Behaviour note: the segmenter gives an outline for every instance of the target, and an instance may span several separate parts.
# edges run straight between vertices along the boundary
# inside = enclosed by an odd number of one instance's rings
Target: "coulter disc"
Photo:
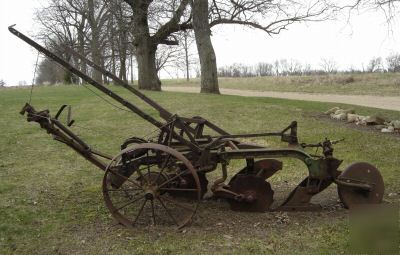
[[[383,179],[378,169],[372,165],[368,163],[362,162],[358,162],[350,165],[346,169],[337,179],[340,179],[370,184],[370,185],[374,186],[371,191],[365,190],[359,188],[343,186],[344,185],[338,185],[338,194],[341,201],[344,204],[345,208],[351,208],[355,205],[360,204],[376,204],[381,203],[384,193],[384,184]]]
[[[246,198],[241,201],[230,199],[228,200],[231,210],[236,211],[259,212],[264,212],[268,210],[273,202],[273,195],[274,193],[269,183],[262,178],[255,175],[237,175],[234,180],[230,184],[230,190],[245,197]]]

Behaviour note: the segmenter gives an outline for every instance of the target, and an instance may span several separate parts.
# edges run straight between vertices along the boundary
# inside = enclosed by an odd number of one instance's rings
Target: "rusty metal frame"
[[[195,168],[198,173],[205,173],[215,170],[220,163],[222,167],[222,177],[215,182],[212,188],[215,194],[233,200],[242,201],[245,197],[230,190],[224,183],[227,178],[227,166],[230,160],[237,159],[245,159],[250,172],[254,164],[254,159],[296,158],[303,162],[308,170],[308,175],[292,192],[287,199],[279,208],[283,210],[309,209],[311,197],[320,192],[334,182],[340,185],[344,183],[348,187],[354,187],[369,191],[373,188],[371,184],[342,178],[338,179],[340,172],[338,168],[342,161],[333,157],[333,150],[332,146],[335,142],[329,140],[313,145],[299,144],[297,133],[297,121],[293,122],[281,131],[250,134],[231,134],[206,119],[197,116],[190,118],[183,117],[173,114],[139,91],[113,74],[68,47],[68,52],[85,61],[88,65],[107,76],[155,109],[163,120],[163,122],[156,119],[142,110],[132,103],[115,93],[102,84],[96,81],[69,63],[18,31],[11,25],[8,30],[13,34],[33,47],[50,59],[56,62],[82,79],[156,127],[160,132],[156,143],[161,146],[166,146],[173,150],[175,154],[179,152]],[[52,135],[54,139],[67,145],[102,170],[107,170],[108,163],[113,157],[93,149],[68,127],[74,123],[69,118],[67,126],[61,123],[58,118],[66,106],[62,106],[55,116],[51,116],[48,110],[36,111],[33,106],[26,104],[20,113],[27,114],[27,120],[39,123],[42,128]],[[278,137],[289,146],[285,148],[267,148],[263,146],[245,143],[236,139],[254,137]],[[323,156],[310,155],[303,149],[307,147],[323,147]],[[213,136],[203,133],[206,128],[218,134]],[[129,143],[129,139],[124,144],[124,149]],[[271,175],[280,169],[274,168]],[[139,138],[133,141],[143,141]]]

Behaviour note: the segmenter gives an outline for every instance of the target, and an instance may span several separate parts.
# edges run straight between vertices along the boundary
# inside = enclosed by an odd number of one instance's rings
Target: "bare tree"
[[[201,81],[201,93],[214,93],[219,94],[218,77],[217,69],[216,56],[212,43],[211,38],[211,26],[209,22],[209,4],[208,0],[193,0],[192,3],[193,27],[195,35],[197,48],[199,56],[200,63]]]
[[[160,62],[159,58],[164,59],[166,63],[162,67],[166,72],[168,68],[169,69],[174,68],[178,78],[179,73],[183,72],[188,82],[190,79],[190,71],[192,67],[196,64],[196,60],[195,55],[192,51],[192,47],[194,43],[194,36],[191,30],[187,30],[180,32],[173,36],[180,44],[176,46],[167,46],[163,45],[159,46],[156,56],[156,63]]]
[[[301,70],[302,75],[311,75],[313,71],[311,67],[311,65],[306,63],[306,64],[303,65],[302,72]]]
[[[337,64],[335,60],[331,58],[330,59],[324,58],[322,58],[321,61],[320,66],[325,73],[336,73],[337,71]]]
[[[183,62],[181,61],[185,58],[184,53],[180,48],[176,47],[171,47],[164,45],[160,45],[156,53],[156,69],[158,74],[163,68],[165,70],[172,67],[176,67],[177,65],[178,64]]]
[[[380,57],[373,57],[369,62],[367,68],[367,72],[382,72],[383,70],[382,58]]]
[[[111,15],[108,21],[108,25],[109,43],[108,49],[110,52],[110,64],[112,69],[114,73],[117,73],[116,69],[117,67],[117,57],[119,64],[119,69],[118,73],[120,78],[125,81],[127,81],[127,72],[128,68],[127,63],[129,59],[131,69],[132,70],[133,55],[135,55],[135,50],[133,46],[130,42],[132,39],[132,28],[130,22],[132,13],[127,6],[123,4],[125,2],[122,0],[104,0],[107,2],[109,11],[110,11]]]
[[[274,68],[276,76],[279,76],[280,74],[280,65],[279,60],[275,60],[277,61],[274,61]]]
[[[98,64],[104,66],[104,60],[102,53],[106,44],[106,33],[102,33],[109,15],[108,9],[103,0],[50,0],[47,6],[41,9],[36,12],[36,19],[42,27],[37,36],[46,42],[47,46],[57,50],[57,53],[63,56],[68,61],[74,62],[80,66],[82,71],[86,72],[86,64],[74,59],[69,52],[65,50],[64,46],[77,49],[79,53],[85,56],[89,53],[93,61]],[[102,81],[102,75],[98,71],[93,70],[94,79],[100,82]]]
[[[184,52],[185,57],[184,60],[184,69],[186,73],[186,80],[189,81],[190,79],[190,69],[192,64],[194,64],[193,55],[190,51],[192,45],[194,41],[192,34],[191,35],[190,31],[183,31],[182,35],[181,36],[181,40],[182,49]],[[181,62],[178,62],[178,66],[179,64]]]
[[[388,70],[390,72],[400,72],[400,54],[393,54],[389,56],[386,59]]]
[[[398,9],[400,6],[400,0],[353,0],[352,2],[348,3],[342,7],[344,9],[349,8],[350,10],[369,9],[376,9],[382,11],[389,25],[392,21],[395,16],[398,15]]]
[[[272,64],[263,62],[256,64],[256,75],[259,76],[272,76],[274,74],[273,69],[274,68]]]
[[[201,92],[219,93],[217,74],[217,69],[216,58],[210,38],[211,34],[211,27],[223,24],[237,24],[264,31],[269,35],[273,35],[278,34],[292,24],[300,22],[311,21],[320,21],[328,18],[333,7],[327,0],[316,0],[299,2],[288,0],[273,0],[269,1],[259,0],[232,0],[228,1],[220,0],[207,1],[199,0],[192,0],[193,29],[195,33],[201,67],[202,71],[201,88]],[[207,21],[204,12],[209,9],[209,20]],[[208,23],[210,28],[206,28]]]
[[[22,80],[18,82],[18,86],[26,86],[27,84],[28,83],[24,80]]]
[[[188,24],[191,18],[189,14],[186,10],[188,5],[189,0],[183,0],[179,1],[173,0],[162,1],[144,0],[123,0],[131,7],[132,13],[132,19],[133,43],[136,49],[136,53],[138,66],[138,81],[140,89],[161,90],[161,83],[157,75],[156,58],[157,47],[162,44],[171,45],[176,45],[177,41],[170,37],[172,34],[189,28]]]
[[[0,87],[4,87],[6,84],[4,80],[2,79],[0,79]]]
[[[69,5],[61,0],[50,0],[47,7],[36,11],[35,15],[36,21],[40,24],[41,28],[38,32],[37,37],[45,42],[46,46],[51,49],[58,54],[62,56],[68,61],[73,62],[73,56],[64,50],[63,46],[73,47],[77,42],[78,37],[77,34],[78,34],[75,28],[72,24],[79,19],[79,15],[75,12],[70,12]],[[68,76],[73,76],[70,74],[65,74]]]
[[[38,84],[55,84],[64,82],[68,83],[72,83],[69,76],[61,67],[50,60],[46,58],[42,61],[41,61],[38,67],[38,74],[35,82]]]

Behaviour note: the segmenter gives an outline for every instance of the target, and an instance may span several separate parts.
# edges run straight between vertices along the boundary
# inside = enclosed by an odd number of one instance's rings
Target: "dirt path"
[[[400,111],[400,97],[381,96],[361,95],[350,95],[328,94],[314,94],[295,92],[284,92],[262,91],[239,90],[237,89],[221,89],[221,94],[242,96],[251,97],[265,97],[280,98],[311,101],[332,102],[350,104],[384,109]],[[170,86],[162,88],[166,91],[198,93],[200,88],[194,87],[177,87]]]

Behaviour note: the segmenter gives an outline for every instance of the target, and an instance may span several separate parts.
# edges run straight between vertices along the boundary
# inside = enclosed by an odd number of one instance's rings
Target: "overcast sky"
[[[279,35],[271,37],[260,31],[234,26],[221,26],[214,29],[212,38],[217,56],[217,62],[219,66],[227,65],[235,63],[254,64],[258,62],[270,62],[282,58],[298,60],[302,63],[307,63],[318,68],[322,58],[334,59],[342,70],[352,67],[361,68],[363,63],[365,66],[372,57],[380,56],[384,58],[392,53],[400,52],[400,35],[399,22],[393,21],[391,29],[387,27],[383,13],[374,11],[370,11],[359,14],[353,14],[349,24],[346,19],[316,23],[300,24],[293,25]],[[33,79],[34,67],[37,53],[26,44],[8,32],[7,27],[12,24],[17,24],[17,29],[29,35],[34,34],[33,14],[35,9],[41,6],[45,0],[0,0],[0,77],[9,85],[16,85],[21,81],[26,81],[29,85]],[[168,78],[168,74],[163,74],[164,78]]]

